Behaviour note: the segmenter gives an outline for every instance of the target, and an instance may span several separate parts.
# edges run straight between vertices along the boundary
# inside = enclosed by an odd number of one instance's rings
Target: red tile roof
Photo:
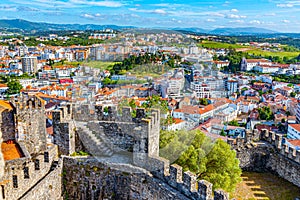
[[[300,124],[289,124],[289,126],[290,126],[297,131],[300,132]]]

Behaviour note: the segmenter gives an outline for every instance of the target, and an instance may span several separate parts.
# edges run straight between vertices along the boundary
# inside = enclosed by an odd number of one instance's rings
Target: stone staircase
[[[84,122],[76,121],[75,124],[76,127],[80,138],[84,146],[89,152],[91,154],[96,157],[106,156],[112,156],[114,152],[110,146],[110,145],[103,135],[103,139],[101,136],[101,134],[96,134],[87,127],[87,122]]]

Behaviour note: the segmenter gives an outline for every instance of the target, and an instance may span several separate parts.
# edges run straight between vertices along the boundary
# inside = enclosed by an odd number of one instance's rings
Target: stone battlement
[[[271,131],[269,132],[268,130],[264,129],[263,128],[261,135],[262,133],[262,139],[263,139],[273,145],[277,149],[280,154],[300,164],[300,150],[297,150],[293,147],[288,146],[287,144],[283,143],[283,137],[281,134],[277,134]]]
[[[97,181],[93,191],[102,190],[103,193],[109,193],[113,191],[114,195],[119,199],[125,199],[120,196],[126,196],[127,199],[131,194],[125,194],[129,190],[124,188],[134,187],[135,194],[135,198],[154,199],[179,199],[208,200],[229,200],[229,194],[221,190],[217,190],[213,191],[212,184],[204,180],[198,181],[196,180],[196,176],[192,173],[188,171],[183,173],[182,168],[176,164],[169,166],[168,161],[162,158],[152,158],[152,163],[157,165],[162,164],[165,171],[158,171],[149,173],[142,168],[136,167],[132,165],[123,164],[103,163],[97,161],[90,158],[78,158],[64,157],[64,168],[73,170],[67,170],[66,178],[67,182],[77,180],[75,185],[80,186],[83,184],[90,185]],[[78,192],[72,184],[68,184],[68,193],[71,194],[71,198],[75,198],[78,197]],[[80,173],[88,174],[89,178],[88,181],[82,182],[88,179],[82,179]],[[110,191],[105,191],[106,187],[110,187],[112,183],[114,187],[108,190]],[[98,186],[100,181],[100,185],[106,185],[104,189]],[[91,194],[90,194],[95,200],[99,197]],[[124,180],[120,182],[116,182],[116,180]],[[155,198],[153,195],[161,195]],[[169,171],[167,174],[160,174]],[[89,190],[87,187],[85,191]],[[121,193],[118,191],[122,189]],[[85,195],[89,194],[87,191]],[[82,170],[83,167],[86,170]],[[140,192],[141,189],[144,192]],[[140,195],[146,195],[144,196],[138,196]],[[84,197],[90,199],[86,196]]]
[[[225,199],[229,199],[229,194],[221,190],[217,190],[213,191],[212,187],[213,185],[207,181],[203,180],[197,181],[197,176],[189,171],[183,172],[182,167],[176,164],[170,165],[169,161],[161,157],[149,157],[147,163],[149,165],[139,166],[150,171],[153,176],[157,178],[166,183],[173,188],[192,199],[201,199],[210,200],[214,199],[217,200]]]
[[[283,135],[281,134],[277,134],[274,132],[270,131],[266,129],[262,129],[261,134],[261,139],[269,144],[271,144],[278,152],[280,154],[285,157],[290,159],[300,164],[300,150],[297,150],[293,147],[288,146],[287,144],[283,142]],[[238,138],[234,139],[228,138],[227,143],[231,145],[234,149],[239,150],[243,148],[249,148],[249,149],[254,147],[252,141],[247,141],[246,139],[242,138]]]
[[[39,109],[40,110],[44,111],[45,109],[45,101],[42,99],[36,96],[29,96],[21,95],[16,98],[12,97],[10,102],[11,102],[16,109],[17,113],[20,112],[27,112]]]

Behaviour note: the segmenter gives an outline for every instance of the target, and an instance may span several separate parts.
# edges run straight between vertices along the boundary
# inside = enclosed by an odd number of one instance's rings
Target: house
[[[213,117],[214,106],[212,104],[208,104],[210,105],[204,106],[199,108],[198,106],[182,106],[182,108],[180,109],[175,109],[173,112],[173,117],[175,118],[179,118],[183,120],[197,122],[204,121],[208,119]]]
[[[173,131],[179,130],[187,128],[186,127],[187,122],[181,119],[177,118],[173,118],[173,123],[169,125],[167,125],[166,130],[170,131],[174,130]]]
[[[260,65],[270,65],[268,66],[272,65],[272,62],[266,59],[248,59],[242,58],[241,65],[241,70],[244,71],[249,71],[253,70],[255,66]]]
[[[300,139],[300,124],[289,124],[288,127],[287,138],[290,139]]]
[[[229,63],[231,62],[227,61],[213,61],[213,62],[216,66],[218,69],[223,68],[229,66]]]
[[[294,148],[299,151],[300,149],[300,140],[298,139],[285,139],[284,143],[290,147]]]
[[[8,88],[7,84],[0,84],[0,94],[4,94],[8,89]]]

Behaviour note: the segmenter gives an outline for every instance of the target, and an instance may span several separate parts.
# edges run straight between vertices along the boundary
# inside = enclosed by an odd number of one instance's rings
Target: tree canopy
[[[205,106],[208,105],[208,100],[205,98],[200,98],[199,101],[200,104]]]
[[[214,189],[222,188],[226,191],[231,192],[235,189],[236,184],[240,182],[241,180],[240,176],[242,171],[239,167],[239,163],[235,151],[231,150],[229,145],[225,142],[221,140],[217,140],[214,142],[204,134],[197,130],[191,131],[182,130],[180,131],[162,131],[160,138],[160,156],[167,158],[172,162],[181,165],[184,171],[191,171],[196,174],[198,180],[204,179],[212,183]]]
[[[274,119],[274,116],[272,110],[271,111],[270,107],[265,106],[261,108],[258,108],[259,115],[259,119],[264,120],[270,120]]]
[[[8,87],[7,94],[18,94],[22,88],[22,86],[18,80],[14,79],[12,80],[10,80],[7,84]]]

